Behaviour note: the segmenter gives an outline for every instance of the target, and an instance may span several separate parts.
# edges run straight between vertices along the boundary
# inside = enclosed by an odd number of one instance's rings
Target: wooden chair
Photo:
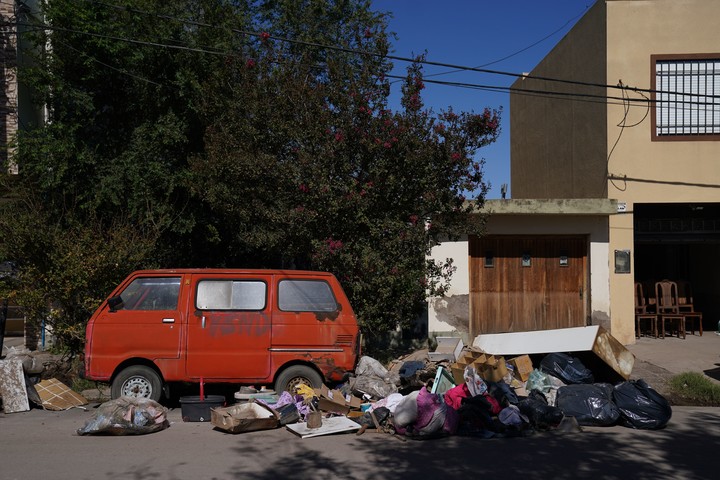
[[[642,284],[636,281],[635,286],[635,309],[636,331],[636,337],[640,338],[642,334],[642,323],[645,322],[649,323],[650,330],[655,338],[658,338],[657,319],[657,313],[649,312],[648,310]]]
[[[694,304],[694,300],[691,285],[689,281],[682,280],[677,282],[678,292],[678,302],[679,312],[684,314],[686,322],[691,319],[695,321],[690,322],[690,331],[694,336],[695,330],[695,322],[698,328],[699,334],[701,337],[703,333],[702,318],[702,313],[695,310]]]
[[[664,339],[666,331],[666,321],[673,323],[677,322],[677,333],[678,337],[685,338],[685,316],[680,311],[678,303],[678,290],[675,282],[666,279],[656,283],[656,311],[660,324],[660,336]]]

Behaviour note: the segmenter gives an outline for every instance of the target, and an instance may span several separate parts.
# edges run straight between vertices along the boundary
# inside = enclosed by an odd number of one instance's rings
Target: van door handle
[[[206,325],[206,317],[203,315],[201,319],[201,328],[203,328],[204,329]]]
[[[174,323],[175,321],[175,319],[173,318],[163,318],[162,321],[162,323],[168,324],[170,323]]]

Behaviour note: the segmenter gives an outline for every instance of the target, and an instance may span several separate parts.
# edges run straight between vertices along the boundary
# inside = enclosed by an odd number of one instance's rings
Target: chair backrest
[[[646,305],[645,298],[642,285],[640,282],[635,282],[635,313],[646,313]]]
[[[678,290],[678,303],[681,305],[693,305],[694,301],[690,282],[686,280],[681,280],[676,282]]]
[[[674,282],[666,279],[656,283],[657,313],[679,313],[678,300],[678,293],[677,284]]]

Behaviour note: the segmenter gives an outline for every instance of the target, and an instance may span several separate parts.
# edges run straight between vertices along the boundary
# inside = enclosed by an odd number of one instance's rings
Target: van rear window
[[[181,281],[180,277],[144,277],[133,280],[129,286],[121,293],[122,305],[121,309],[128,310],[173,310],[177,309]]]
[[[337,302],[328,283],[320,280],[282,280],[279,284],[278,302],[280,310],[287,311],[331,312],[337,310]]]
[[[255,280],[201,280],[197,285],[196,308],[200,310],[263,310],[266,305],[266,297],[267,287],[264,282]]]

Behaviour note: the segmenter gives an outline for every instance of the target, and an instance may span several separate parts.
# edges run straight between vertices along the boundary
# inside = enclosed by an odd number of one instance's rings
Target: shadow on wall
[[[609,316],[607,312],[601,311],[593,311],[591,319],[590,325],[598,325],[607,331],[611,333],[611,321]]]

